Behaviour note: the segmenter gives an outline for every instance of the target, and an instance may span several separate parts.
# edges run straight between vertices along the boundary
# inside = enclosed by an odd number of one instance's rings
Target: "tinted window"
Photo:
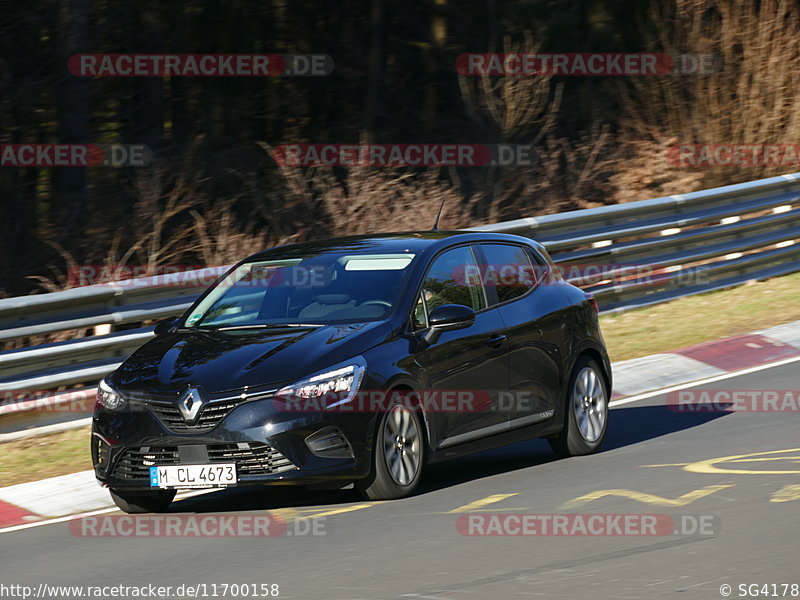
[[[256,261],[240,265],[213,288],[187,319],[186,326],[248,326],[259,325],[349,323],[383,319],[391,313],[407,278],[408,267],[414,260],[414,254],[357,254],[341,251]]]
[[[429,271],[423,286],[423,291],[427,306],[428,314],[436,307],[446,304],[461,304],[478,311],[486,307],[484,292],[480,283],[478,267],[470,249],[466,246],[447,251],[435,259]]]
[[[505,302],[521,296],[528,292],[536,283],[536,275],[528,254],[523,247],[500,244],[486,244],[479,246],[486,259],[480,270],[484,286],[496,289],[499,302]]]
[[[412,319],[412,326],[414,330],[420,330],[427,327],[427,316],[425,310],[425,306],[422,295],[420,296],[413,312]]]

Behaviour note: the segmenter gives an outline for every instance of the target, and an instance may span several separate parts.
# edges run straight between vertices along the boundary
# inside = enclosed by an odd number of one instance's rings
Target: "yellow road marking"
[[[775,457],[753,458],[743,458],[727,461],[732,463],[751,462],[755,462],[776,461],[780,460],[792,462],[796,462],[800,463],[800,456],[798,457]]]
[[[578,507],[593,501],[609,496],[615,496],[622,497],[657,506],[682,507],[687,505],[699,499],[707,496],[723,489],[733,487],[733,485],[713,485],[689,492],[675,499],[671,499],[651,494],[624,489],[617,489],[601,490],[584,495],[573,499],[560,506],[565,509]]]
[[[292,508],[284,508],[280,509],[270,510],[269,513],[275,518],[281,521],[286,522],[292,521],[298,518],[298,511]]]
[[[336,509],[304,515],[299,518],[307,519],[314,518],[325,517],[356,511],[374,506],[374,503],[365,503],[356,505],[343,507]]]
[[[800,500],[800,485],[787,485],[782,488],[773,494],[773,495],[769,502],[778,503]]]
[[[502,510],[504,513],[511,512],[520,512],[530,510],[533,508],[531,507],[503,507]],[[474,509],[469,512],[475,513],[486,512],[495,512],[499,509],[495,508],[487,508],[483,509]],[[450,514],[454,511],[449,511],[442,513],[432,513],[435,514]]]
[[[487,505],[496,503],[519,494],[517,493],[512,493],[510,494],[499,494],[491,495],[482,499],[472,502],[455,509],[448,511],[448,513],[454,513],[469,512],[483,507]]]
[[[268,511],[275,517],[283,521],[289,521],[303,519],[311,519],[321,517],[325,517],[359,510],[373,506],[373,503],[361,504],[326,510],[317,508],[308,509],[288,508],[282,508]]]
[[[687,472],[710,474],[737,474],[760,475],[789,474],[800,474],[800,470],[768,470],[725,469],[715,466],[719,463],[734,462],[757,462],[767,460],[778,460],[795,461],[800,459],[800,448],[793,448],[791,449],[770,451],[739,455],[735,455],[711,459],[688,464],[684,468]],[[798,455],[794,456],[773,457],[763,458],[766,455],[789,453],[797,451]]]
[[[642,467],[650,468],[657,467],[671,467],[680,466],[682,467],[687,465],[691,463],[669,463],[667,464],[658,464],[646,465],[642,465]]]

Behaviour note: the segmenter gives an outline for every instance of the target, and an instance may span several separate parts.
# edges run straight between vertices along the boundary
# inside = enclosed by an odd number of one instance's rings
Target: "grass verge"
[[[90,426],[57,433],[7,442],[0,445],[0,487],[91,469],[90,444]]]
[[[727,290],[679,299],[659,305],[601,317],[601,324],[612,361],[618,361],[661,352],[744,333],[800,319],[800,273],[766,281],[754,283]],[[92,468],[89,453],[89,427],[0,444],[0,487],[85,470]]]
[[[729,289],[677,299],[669,302],[621,313],[601,316],[601,326],[612,362],[668,351],[770,327],[800,319],[800,272],[782,277],[761,282],[755,282]]]

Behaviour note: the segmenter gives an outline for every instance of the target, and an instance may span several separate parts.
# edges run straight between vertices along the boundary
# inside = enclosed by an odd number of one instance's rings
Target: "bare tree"
[[[623,123],[626,154],[635,155],[638,150],[651,156],[652,179],[661,180],[666,168],[669,178],[684,182],[691,169],[679,168],[663,159],[667,144],[795,144],[800,137],[800,11],[796,2],[788,0],[763,0],[759,2],[732,2],[728,0],[656,0],[652,4],[650,22],[662,24],[649,34],[652,49],[672,54],[715,55],[717,68],[710,72],[632,79],[622,91],[621,98],[625,111]],[[708,167],[695,172],[696,187],[707,187],[779,174],[786,171],[786,166]],[[644,167],[643,157],[636,161]]]

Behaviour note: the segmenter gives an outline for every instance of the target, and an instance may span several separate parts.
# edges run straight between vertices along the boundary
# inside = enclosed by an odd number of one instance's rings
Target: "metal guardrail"
[[[594,293],[603,312],[620,311],[800,270],[800,236],[800,173],[685,194],[475,227],[475,231],[512,233],[534,238],[545,246],[569,280]],[[147,322],[181,314],[220,270],[211,268],[181,274],[181,285],[165,286],[163,280],[139,279],[124,283],[94,285],[52,293],[0,300],[0,342],[108,325],[118,328],[116,332],[0,352],[0,394],[15,390],[46,390],[95,382],[154,334]],[[7,429],[5,416],[0,419],[0,433]]]
[[[594,294],[603,312],[616,312],[776,276],[800,270],[800,234],[800,173],[650,200],[523,219],[474,228],[479,231],[514,233],[534,238],[546,247],[569,280]],[[592,278],[592,267],[602,271]],[[625,268],[633,272],[626,277]],[[602,277],[603,268],[608,276]]]

